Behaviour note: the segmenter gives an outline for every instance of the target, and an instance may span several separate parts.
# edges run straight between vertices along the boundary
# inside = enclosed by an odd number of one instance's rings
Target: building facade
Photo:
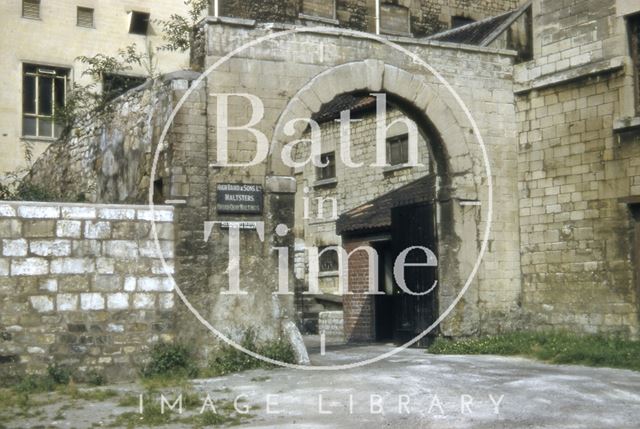
[[[117,56],[119,49],[135,44],[139,52],[146,53],[149,47],[154,51],[163,44],[159,25],[155,20],[169,18],[171,14],[186,15],[187,9],[182,0],[166,0],[150,2],[131,0],[100,2],[96,0],[13,0],[3,2],[0,6],[0,52],[4,53],[0,71],[4,77],[0,86],[0,175],[26,167],[25,144],[32,146],[34,160],[59,136],[60,130],[53,119],[56,106],[63,105],[67,93],[74,84],[91,84],[93,79],[83,73],[88,66],[76,59],[81,56],[91,57],[97,54]],[[157,73],[165,73],[190,67],[188,54],[158,51],[155,60]],[[123,74],[144,80],[149,76],[145,65],[135,65]],[[99,89],[103,82],[97,82]]]
[[[397,312],[393,323],[410,324],[393,339],[403,340],[442,315],[448,315],[434,332],[448,337],[491,334],[521,329],[566,329],[578,332],[614,333],[637,338],[639,325],[638,220],[640,209],[638,89],[640,4],[619,0],[573,0],[569,4],[537,0],[517,5],[512,10],[424,38],[390,34],[384,36],[425,59],[447,79],[470,110],[485,141],[493,188],[492,232],[485,242],[490,182],[473,126],[457,101],[433,75],[363,34],[315,29],[287,38],[241,52],[224,66],[209,74],[174,124],[159,176],[165,198],[176,203],[176,277],[202,312],[217,324],[235,332],[259,322],[272,334],[277,323],[304,315],[310,285],[309,249],[341,243],[350,251],[387,241],[393,258],[399,246],[419,241],[430,245],[441,264],[426,277],[414,277],[425,284],[438,283],[429,302],[399,300],[401,308],[380,303],[368,293],[367,254],[361,251],[348,259],[350,294],[343,297],[345,334],[354,341],[376,340],[379,308]],[[353,123],[354,158],[368,166],[375,152],[371,117],[359,108],[372,93],[386,93],[390,102],[388,121],[407,117],[421,130],[420,152],[425,168],[369,168],[363,173],[342,168],[335,146],[340,134],[334,107],[350,97],[347,107],[360,122]],[[222,93],[251,93],[264,100],[265,116],[255,127],[273,145],[264,161],[247,167],[219,165],[218,95]],[[275,2],[271,10],[288,16],[260,15],[259,4],[244,15],[228,10],[205,20],[206,41],[200,54],[206,67],[255,38],[304,24],[296,2]],[[293,118],[322,118],[323,147],[319,156],[329,168],[291,167],[281,160],[290,143],[309,136],[307,126],[284,127]],[[249,212],[221,210],[219,197],[232,188],[228,185],[250,185],[263,190],[263,206]],[[229,297],[219,294],[228,286],[229,242],[240,239],[241,265],[247,268],[243,284],[256,298]],[[256,155],[256,141],[239,132],[229,135],[228,162],[247,163]],[[336,288],[336,259],[320,257],[316,267],[327,272],[320,276],[318,295],[330,295]],[[216,244],[202,239],[203,223],[243,221],[249,226],[236,237],[221,226],[209,230]],[[248,102],[240,98],[229,105],[235,121],[243,124],[252,118]],[[401,144],[406,129],[390,130],[385,145],[402,160]],[[294,284],[297,295],[274,295],[284,277]],[[175,89],[175,102],[190,88],[187,84]],[[202,335],[195,328],[184,332],[197,342]],[[413,320],[403,320],[402,308],[412,308]],[[319,214],[321,205],[329,219],[304,219]],[[289,271],[280,274],[281,261],[288,261]],[[334,310],[341,302],[331,301],[322,305]],[[474,271],[479,254],[486,250],[481,265]],[[338,1],[336,10],[356,3]],[[256,232],[263,222],[265,235]],[[273,251],[288,247],[289,254]]]

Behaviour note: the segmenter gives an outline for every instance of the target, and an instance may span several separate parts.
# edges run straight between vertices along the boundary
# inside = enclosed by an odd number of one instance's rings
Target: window
[[[23,0],[22,5],[22,17],[32,19],[40,19],[40,0]]]
[[[304,15],[329,19],[335,19],[336,10],[335,9],[335,1],[325,0],[303,0],[302,5],[302,12]]]
[[[640,14],[632,16],[628,19],[631,55],[633,63],[635,87],[635,99],[636,113],[640,115]]]
[[[150,18],[150,14],[144,12],[132,11],[131,16],[129,32],[130,34],[147,35],[149,24]]]
[[[382,4],[380,7],[380,28],[382,32],[386,34],[409,35],[411,30],[411,25],[410,12],[409,8],[392,4]]]
[[[33,137],[56,138],[60,136],[63,127],[55,123],[54,119],[57,109],[65,106],[65,102],[69,73],[68,69],[28,64],[23,64],[23,71],[23,135]]]
[[[451,19],[451,28],[455,28],[470,24],[476,22],[475,20],[467,17],[461,16],[453,16]]]
[[[328,153],[322,154],[320,159],[322,164],[328,164],[324,167],[317,167],[317,180],[327,180],[336,178],[336,173],[335,152],[330,152]]]
[[[324,246],[318,248],[319,260],[319,272],[335,272],[339,271],[339,265],[338,252],[334,249],[329,249],[329,247],[336,247],[334,246]]]
[[[82,7],[77,7],[77,26],[82,27],[90,28],[94,28],[94,9]]]
[[[128,91],[141,85],[146,82],[146,78],[142,77],[107,73],[103,75],[103,92],[107,100],[111,100],[123,94]]]
[[[395,137],[387,139],[387,159],[389,163],[393,166],[395,166],[408,163],[408,135],[404,135],[402,136]]]

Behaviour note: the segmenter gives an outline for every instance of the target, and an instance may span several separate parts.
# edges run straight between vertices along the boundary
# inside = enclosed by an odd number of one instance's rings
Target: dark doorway
[[[394,304],[394,299],[395,289],[393,277],[393,259],[391,245],[390,241],[373,242],[373,246],[379,255],[378,276],[379,291],[384,291],[385,295],[376,295],[374,312],[375,318],[375,340],[381,342],[389,342],[394,340],[395,325]]]
[[[414,296],[400,290],[394,282],[394,303],[395,325],[394,340],[401,342],[406,342],[416,337],[437,320],[438,314],[438,287],[434,287],[437,278],[437,267],[411,266],[411,264],[424,264],[427,258],[424,252],[416,249],[408,253],[406,258],[405,277],[407,288],[415,293],[422,293],[431,290],[431,292],[423,296]],[[409,248],[416,246],[421,246],[430,249],[437,257],[437,241],[435,224],[434,207],[433,203],[421,203],[413,205],[393,208],[391,215],[391,228],[392,236],[391,247],[394,261],[400,253]],[[428,346],[436,333],[435,330],[417,344],[419,346]]]

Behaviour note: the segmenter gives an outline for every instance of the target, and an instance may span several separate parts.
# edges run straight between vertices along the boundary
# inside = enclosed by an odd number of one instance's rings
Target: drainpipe
[[[219,15],[219,0],[213,0],[213,13],[214,17],[218,17]]]
[[[376,0],[375,3],[375,15],[376,31],[376,35],[380,35],[380,29],[381,23],[380,16],[381,12],[380,7],[380,0]]]

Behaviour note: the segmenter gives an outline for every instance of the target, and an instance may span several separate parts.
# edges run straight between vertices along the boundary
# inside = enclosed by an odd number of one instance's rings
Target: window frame
[[[55,66],[30,62],[23,62],[21,76],[22,101],[21,114],[21,137],[26,139],[57,140],[61,134],[63,127],[54,120],[59,103],[56,102],[56,79],[63,81],[63,101],[62,106],[65,106],[71,77],[71,68],[59,66]],[[51,114],[42,114],[40,111],[40,105],[42,102],[40,98],[40,90],[41,80],[46,78],[51,79]],[[28,76],[34,78],[33,98],[34,113],[27,113],[25,108],[27,92],[26,89],[26,80]],[[48,135],[40,135],[41,122],[49,120],[51,124],[51,133]],[[31,134],[26,132],[26,118],[31,118],[35,119],[35,133]],[[33,69],[36,71],[31,71],[27,69]]]
[[[632,69],[634,84],[634,107],[636,115],[640,115],[640,12],[627,17],[627,28],[629,44],[629,53],[632,60]]]
[[[340,256],[338,251],[339,247],[338,245],[326,245],[318,247],[318,270],[319,274],[329,274],[338,273],[340,269]],[[323,258],[330,258],[330,269],[324,269],[323,264]]]
[[[409,161],[409,134],[403,134],[396,136],[387,138],[386,143],[386,148],[387,162],[391,167],[405,166]],[[391,146],[395,144],[402,144],[401,148],[402,158],[404,160],[396,161],[392,160],[392,153]]]
[[[299,16],[303,18],[311,18],[319,20],[337,21],[337,0],[332,0],[333,8],[333,13],[331,17],[325,17],[318,15],[307,13],[305,10],[305,0],[302,0],[300,4],[300,11]]]
[[[320,161],[323,165],[328,159],[329,163],[326,167],[316,167],[316,180],[320,182],[325,181],[336,180],[337,176],[335,150],[330,152],[325,152],[320,155]]]
[[[151,22],[151,16],[150,12],[146,12],[137,10],[131,10],[129,14],[130,14],[130,18],[128,34],[144,36],[148,36]],[[134,18],[138,15],[144,15],[146,19],[146,28],[144,33],[134,31]]]
[[[95,9],[93,8],[81,6],[77,6],[76,11],[76,26],[82,28],[86,28],[95,29]],[[82,11],[86,11],[84,12],[90,11],[91,13],[91,24],[90,26],[82,25],[80,23],[80,12]]]
[[[25,19],[37,20],[41,20],[42,19],[41,15],[41,11],[42,1],[40,0],[22,0],[21,6],[21,17]],[[35,16],[29,16],[25,15],[25,5],[28,1],[30,2],[37,3],[37,17]]]

